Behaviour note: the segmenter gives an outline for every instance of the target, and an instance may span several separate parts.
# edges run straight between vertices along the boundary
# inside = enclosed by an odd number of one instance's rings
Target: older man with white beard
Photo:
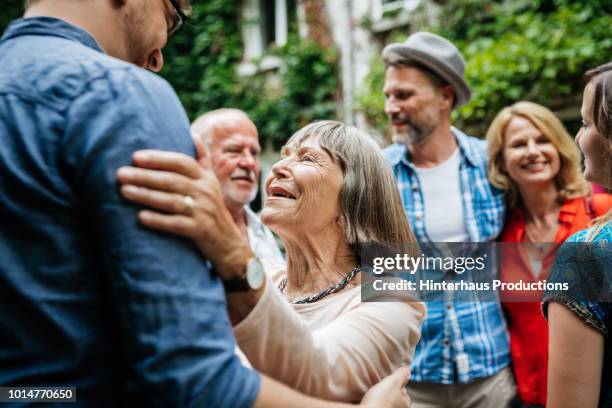
[[[208,112],[196,119],[191,126],[192,134],[202,137],[209,150],[213,169],[220,183],[224,198],[224,202],[243,237],[257,257],[262,263],[266,272],[270,274],[285,266],[285,261],[270,230],[261,223],[258,216],[249,208],[249,204],[255,199],[257,193],[260,174],[259,154],[261,149],[259,144],[258,133],[256,126],[243,111],[236,109],[224,108]]]

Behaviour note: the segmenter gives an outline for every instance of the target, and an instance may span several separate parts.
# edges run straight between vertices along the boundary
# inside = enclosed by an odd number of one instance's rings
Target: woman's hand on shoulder
[[[222,191],[202,142],[197,139],[198,160],[181,153],[153,150],[141,150],[134,153],[133,158],[134,166],[121,167],[117,172],[117,177],[121,185],[121,193],[124,198],[149,208],[139,212],[138,217],[141,223],[150,228],[190,238],[194,241],[204,256],[212,261],[222,279],[231,279],[235,277],[236,267],[241,270],[240,266],[250,256],[250,252],[224,203]]]

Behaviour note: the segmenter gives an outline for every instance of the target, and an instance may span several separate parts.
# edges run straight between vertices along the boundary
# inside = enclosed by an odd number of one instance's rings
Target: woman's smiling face
[[[502,154],[504,169],[512,180],[520,186],[527,187],[539,184],[554,182],[555,178],[560,171],[560,158],[558,149],[547,136],[542,133],[530,120],[521,116],[514,116],[507,125],[504,134],[504,142]]]
[[[311,135],[298,146],[285,146],[281,152],[281,160],[274,165],[270,174],[267,178],[265,185],[267,197],[261,216],[262,221],[280,236],[299,234],[308,231],[320,231],[326,228],[335,228],[340,212],[339,198],[343,183],[343,173],[340,166],[325,149],[319,145],[319,135]]]
[[[608,141],[599,132],[595,126],[593,116],[593,108],[594,88],[591,82],[585,88],[581,110],[582,122],[582,126],[575,139],[577,144],[584,155],[584,175],[587,180],[601,185],[607,188],[612,188],[612,180],[610,166],[610,146]]]

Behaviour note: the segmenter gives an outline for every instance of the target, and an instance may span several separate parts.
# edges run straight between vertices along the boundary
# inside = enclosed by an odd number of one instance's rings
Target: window
[[[414,10],[419,3],[419,0],[374,0],[372,10],[372,16],[374,21],[377,21],[389,16],[390,14],[394,15],[401,12],[405,9],[405,10],[410,11]]]
[[[285,45],[287,41],[290,29],[297,28],[299,10],[295,0],[245,0],[243,3],[242,15],[243,25],[243,37],[245,46],[244,59],[247,63],[264,57],[268,49],[275,46],[279,47]]]

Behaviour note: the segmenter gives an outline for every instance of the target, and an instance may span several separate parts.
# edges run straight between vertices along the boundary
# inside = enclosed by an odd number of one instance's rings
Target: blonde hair
[[[396,183],[390,167],[384,158],[380,149],[373,139],[367,133],[339,122],[327,120],[314,122],[297,131],[288,141],[285,146],[294,151],[310,136],[319,135],[319,145],[330,154],[334,161],[341,166],[343,174],[343,183],[340,193],[341,223],[347,242],[358,257],[364,245],[377,244],[383,245],[416,244],[416,239],[407,220]],[[415,249],[418,245],[409,245]]]
[[[596,129],[608,142],[608,158],[612,161],[612,62],[609,62],[586,72],[584,76],[585,82],[585,86],[592,82],[594,88],[593,97],[593,102],[591,105],[593,108],[592,116],[594,120]],[[612,221],[612,208],[608,213],[594,220],[594,226],[585,240],[592,241],[605,224]],[[611,186],[604,186],[609,188]]]
[[[572,198],[588,195],[591,190],[581,171],[581,156],[579,150],[561,122],[550,110],[543,106],[531,102],[521,101],[501,110],[491,124],[486,134],[488,145],[488,178],[492,185],[506,191],[507,204],[512,208],[516,206],[520,197],[516,183],[506,174],[502,167],[505,131],[510,121],[515,117],[522,117],[528,120],[544,135],[548,138],[558,151],[560,158],[560,169],[555,181],[560,201]]]

